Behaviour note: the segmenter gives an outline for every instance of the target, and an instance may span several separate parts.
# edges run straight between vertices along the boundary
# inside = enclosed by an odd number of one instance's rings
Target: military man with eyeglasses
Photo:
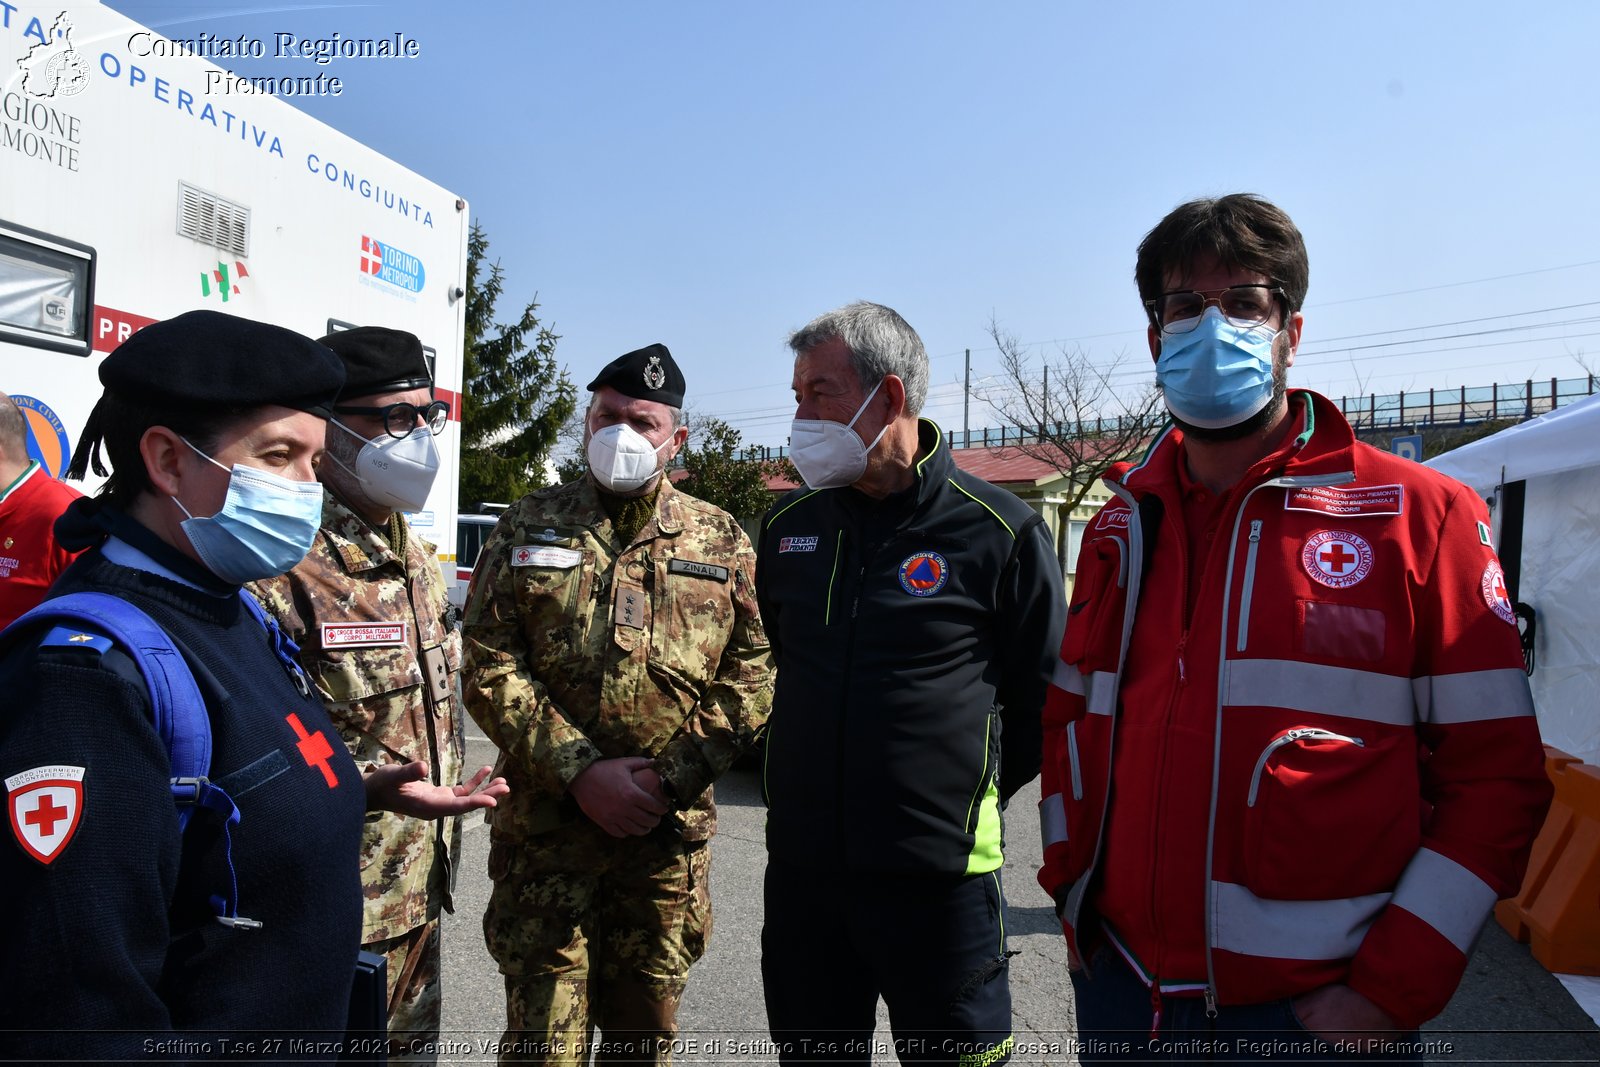
[[[420,785],[452,785],[458,795],[502,796],[508,788],[500,778],[483,787],[489,766],[459,786],[465,742],[455,679],[461,664],[461,637],[447,618],[448,605],[435,547],[409,528],[403,513],[423,509],[440,460],[433,439],[446,425],[450,407],[432,396],[432,377],[419,340],[408,332],[361,326],[321,339],[344,361],[347,383],[334,406],[318,476],[325,488],[321,528],[309,554],[291,573],[251,585],[254,593],[300,646],[302,663],[317,685],[334,723],[363,773],[387,764],[405,764]],[[440,910],[453,910],[451,896],[461,831],[461,817],[426,821],[371,811],[363,835],[361,861],[365,901],[363,947],[388,959],[390,1061],[432,1062],[440,1027]]]
[[[1140,243],[1136,271],[1157,381],[1173,420],[1138,462],[1119,464],[1104,476],[1115,497],[1086,528],[1066,634],[1044,712],[1041,884],[1053,894],[1068,943],[1082,1063],[1294,1061],[1421,1064],[1417,1027],[1445,1008],[1493,901],[1516,891],[1550,795],[1515,623],[1481,501],[1468,487],[1358,441],[1334,403],[1285,384],[1301,340],[1309,270],[1304,238],[1284,211],[1256,196],[1239,194],[1181,204]]]

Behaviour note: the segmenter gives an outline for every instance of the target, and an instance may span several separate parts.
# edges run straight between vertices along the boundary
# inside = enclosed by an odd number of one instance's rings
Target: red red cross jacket
[[[1093,912],[1146,980],[1170,992],[1202,992],[1219,1004],[1249,1004],[1293,996],[1329,983],[1346,982],[1410,1029],[1441,1011],[1459,982],[1471,944],[1496,899],[1516,891],[1551,795],[1511,608],[1480,498],[1460,483],[1357,442],[1335,406],[1314,393],[1291,393],[1296,436],[1228,493],[1206,558],[1190,560],[1179,477],[1183,435],[1169,427],[1137,466],[1106,477],[1116,495],[1085,531],[1061,657],[1044,712],[1041,884],[1055,897],[1070,942]],[[1139,501],[1154,495],[1163,503],[1156,529],[1145,529]],[[1201,567],[1191,609],[1184,606],[1189,567]]]

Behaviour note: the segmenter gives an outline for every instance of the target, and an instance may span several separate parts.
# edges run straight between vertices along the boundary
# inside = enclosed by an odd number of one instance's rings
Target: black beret
[[[334,352],[343,362],[347,378],[339,398],[356,398],[384,393],[432,387],[433,382],[420,340],[412,333],[376,326],[362,326],[323,336],[319,341]]]
[[[622,355],[605,366],[586,388],[592,392],[603,386],[608,386],[627,396],[662,403],[675,408],[683,407],[686,380],[665,345],[657,343]]]
[[[146,326],[120,345],[99,365],[99,378],[108,391],[128,399],[177,408],[286,406],[326,417],[344,381],[344,367],[334,353],[320,343],[282,327],[209,310],[193,311]]]

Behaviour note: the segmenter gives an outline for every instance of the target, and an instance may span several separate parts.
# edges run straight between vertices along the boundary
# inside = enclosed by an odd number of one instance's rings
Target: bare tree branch
[[[1569,348],[1568,354],[1579,366],[1590,380],[1591,384],[1596,378],[1600,378],[1600,372],[1585,355],[1584,350],[1580,349],[1575,352]]]
[[[1349,361],[1356,386],[1354,395],[1357,401],[1355,413],[1346,413],[1353,427],[1360,429],[1364,422],[1363,410],[1359,402],[1362,397],[1369,396],[1369,383],[1373,371],[1369,369],[1364,375],[1352,354]]]
[[[1113,463],[1137,454],[1163,425],[1166,416],[1153,380],[1132,394],[1113,385],[1113,376],[1126,360],[1119,356],[1106,365],[1096,365],[1082,348],[1059,347],[1056,355],[1032,360],[1014,335],[1003,329],[993,316],[987,329],[1001,356],[1000,381],[979,395],[1006,424],[1019,428],[1018,441],[1005,440],[1005,448],[1050,465],[1068,480],[1066,511],[1076,509],[1099,476]]]

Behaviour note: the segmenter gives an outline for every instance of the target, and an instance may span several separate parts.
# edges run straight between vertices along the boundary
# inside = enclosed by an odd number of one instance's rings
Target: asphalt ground
[[[719,831],[712,843],[713,934],[707,952],[691,973],[679,1015],[680,1033],[676,1064],[777,1063],[766,1028],[759,967],[764,851],[764,812],[754,771],[735,770],[718,783]],[[1462,984],[1445,1013],[1424,1028],[1429,1064],[1600,1064],[1600,1032],[1558,981],[1492,921],[1479,941]],[[1039,863],[1037,781],[1019,793],[1007,811],[1004,886],[1008,900],[1007,928],[1011,948],[1019,953],[1010,963],[1017,1064],[1076,1065],[1073,1003],[1065,966],[1066,950],[1049,899],[1033,879]],[[493,1063],[493,1052],[484,1050],[500,1039],[504,1024],[504,986],[483,942],[481,921],[489,890],[486,868],[489,833],[480,816],[469,818],[456,896],[457,913],[444,920],[444,1010],[440,1062],[446,1064]],[[494,762],[494,746],[469,724],[469,767]],[[880,1006],[874,1063],[895,1063],[886,1015]]]

